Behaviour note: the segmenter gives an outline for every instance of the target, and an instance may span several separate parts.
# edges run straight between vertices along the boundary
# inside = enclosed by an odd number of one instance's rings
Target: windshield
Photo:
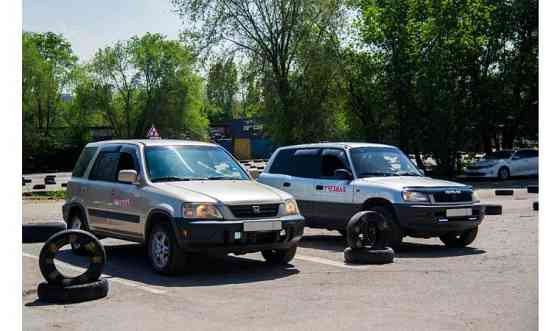
[[[153,182],[170,181],[201,180],[247,180],[248,178],[246,174],[236,162],[222,149],[217,147],[197,146],[150,146],[145,148],[145,155],[149,179]]]
[[[508,159],[511,157],[512,153],[512,151],[499,151],[495,152],[489,153],[485,155],[484,159]]]
[[[364,147],[362,148],[355,148],[351,150],[351,158],[357,174],[361,178],[365,177],[386,176],[422,176],[417,169],[408,158],[397,148],[385,147]]]

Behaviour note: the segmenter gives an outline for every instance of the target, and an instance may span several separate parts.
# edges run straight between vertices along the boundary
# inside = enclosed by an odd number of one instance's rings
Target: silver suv
[[[294,257],[298,242],[303,233],[304,219],[300,214],[296,203],[288,193],[253,181],[243,167],[222,147],[210,143],[172,140],[122,140],[90,143],[83,150],[68,182],[63,214],[69,228],[81,228],[102,237],[113,237],[146,244],[149,260],[155,271],[166,274],[172,274],[182,271],[187,264],[187,252],[203,252],[243,254],[260,251],[269,263],[287,263]],[[81,247],[73,247],[78,253]]]
[[[294,196],[309,227],[336,230],[344,234],[348,220],[357,212],[363,210],[374,210],[384,214],[390,224],[392,236],[389,245],[397,249],[404,236],[421,237],[438,237],[449,247],[463,247],[473,242],[477,234],[478,228],[484,217],[484,209],[470,186],[426,177],[414,165],[403,152],[394,146],[360,143],[322,143],[282,147],[275,151],[262,174],[257,178],[259,182],[278,188],[290,193]]]

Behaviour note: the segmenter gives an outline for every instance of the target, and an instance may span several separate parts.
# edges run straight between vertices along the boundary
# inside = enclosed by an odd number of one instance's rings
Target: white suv
[[[384,214],[392,230],[391,246],[397,249],[404,236],[425,237],[438,237],[447,245],[453,247],[462,247],[471,243],[477,235],[478,227],[484,217],[484,207],[479,202],[471,187],[458,183],[425,177],[399,149],[393,146],[361,143],[323,143],[282,147],[275,151],[262,174],[257,178],[259,182],[284,190],[295,197],[309,227],[337,230],[344,234],[348,220],[357,212],[363,210],[374,210]]]

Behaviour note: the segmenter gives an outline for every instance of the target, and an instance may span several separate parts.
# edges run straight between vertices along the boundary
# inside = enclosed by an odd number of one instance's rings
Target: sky
[[[181,28],[181,21],[178,15],[172,12],[172,7],[169,0],[97,0],[93,1],[77,0],[23,0],[23,31],[44,32],[49,31],[62,34],[71,42],[74,53],[78,56],[81,62],[89,60],[99,48],[108,46],[119,40],[125,40],[135,35],[141,35],[147,32],[159,32],[171,39],[177,39]]]

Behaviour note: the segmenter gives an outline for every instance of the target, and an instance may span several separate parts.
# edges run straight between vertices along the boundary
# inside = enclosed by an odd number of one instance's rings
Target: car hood
[[[430,178],[431,177],[409,176],[395,176],[391,177],[370,177],[359,179],[366,185],[389,187],[396,190],[401,190],[407,187],[424,188],[450,187],[454,187],[469,188],[469,186],[467,185],[449,181]]]
[[[475,166],[488,166],[493,165],[505,160],[506,159],[488,159],[490,160],[484,159],[482,159],[474,163]]]
[[[291,198],[289,194],[263,184],[250,180],[215,180],[210,181],[197,181],[169,182],[153,184],[157,187],[186,201],[197,202],[208,202],[229,204],[248,203],[255,203],[276,202]]]

